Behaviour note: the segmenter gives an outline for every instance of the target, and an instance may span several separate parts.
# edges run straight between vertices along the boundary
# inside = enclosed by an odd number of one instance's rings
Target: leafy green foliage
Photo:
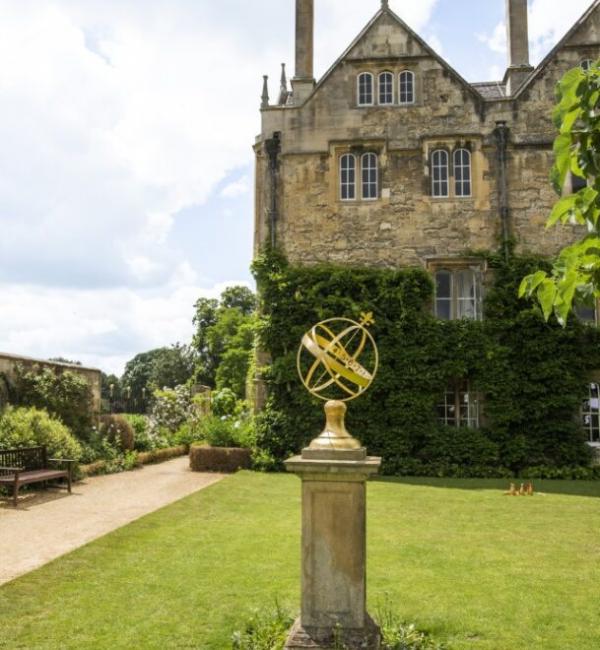
[[[53,416],[61,420],[77,438],[84,440],[88,439],[91,432],[93,412],[92,407],[92,395],[90,385],[84,377],[70,370],[59,371],[46,367],[40,367],[35,365],[31,367],[17,366],[16,372],[15,391],[18,405],[36,407],[40,409],[45,409]]]
[[[418,630],[414,623],[406,623],[390,605],[387,601],[379,607],[376,615],[376,619],[381,629],[382,639],[382,650],[444,650],[445,646],[435,641],[425,632]]]
[[[357,269],[328,266],[294,269],[276,252],[268,251],[255,262],[254,270],[261,290],[262,305],[259,332],[261,344],[273,360],[269,366],[258,369],[269,388],[268,406],[256,418],[257,447],[280,461],[300,451],[323,427],[322,403],[308,395],[296,373],[296,354],[301,337],[313,323],[335,316],[358,317],[362,311],[373,311],[376,322],[372,330],[380,351],[380,371],[370,390],[358,402],[349,404],[348,427],[374,454],[383,456],[385,473],[448,476],[508,476],[534,464],[555,467],[588,465],[590,456],[575,416],[586,393],[586,374],[600,365],[599,332],[574,322],[566,329],[546,323],[539,312],[518,300],[517,289],[521,277],[537,267],[541,260],[486,255],[495,280],[485,296],[485,321],[437,321],[431,314],[432,284],[428,274],[416,268],[402,271]],[[484,427],[476,431],[444,426],[438,423],[436,409],[449,382],[468,377],[472,388],[484,398]]]
[[[79,460],[82,454],[82,449],[79,443],[64,424],[58,420],[51,417],[47,411],[38,409],[34,407],[16,407],[8,406],[0,415],[0,449],[8,449],[25,447],[46,446],[49,457]]]
[[[208,416],[202,420],[200,427],[201,439],[211,446],[218,447],[241,447],[248,448],[253,445],[253,429],[251,419],[243,416],[238,418],[226,417]]]
[[[283,650],[287,635],[293,622],[292,616],[277,603],[272,610],[255,610],[246,621],[242,630],[234,632],[232,636],[232,650]]]
[[[251,290],[244,286],[232,286],[224,290],[221,295],[221,306],[225,309],[236,309],[246,316],[250,315],[255,311],[257,300],[255,295]]]
[[[135,433],[133,428],[128,419],[121,415],[109,414],[111,415],[102,415],[100,418],[99,432],[101,437],[106,439],[112,445],[123,452],[132,451],[135,445]]]
[[[192,348],[178,344],[171,347],[160,348],[136,355],[127,365],[119,386],[121,407],[129,412],[145,412],[149,403],[153,391],[157,389],[174,388],[179,385],[185,384],[192,378],[195,360]]]
[[[217,416],[230,416],[234,415],[237,405],[237,399],[235,394],[230,388],[225,388],[213,392],[211,398],[211,403],[212,413]]]
[[[554,144],[555,163],[551,175],[554,188],[561,198],[554,207],[547,221],[547,227],[577,223],[586,227],[587,234],[573,244],[562,250],[550,271],[542,270],[526,275],[519,288],[519,296],[535,296],[541,306],[546,321],[554,314],[558,322],[564,326],[574,303],[592,304],[600,295],[600,114],[600,69],[597,61],[586,72],[579,66],[565,74],[557,88],[558,102],[554,112],[554,122],[559,132]],[[569,174],[585,179],[588,184],[576,193],[563,196],[563,190]]]
[[[196,381],[211,387],[231,389],[240,399],[244,398],[246,381],[254,339],[254,312],[256,304],[256,298],[250,290],[242,286],[227,288],[221,295],[220,301],[202,298],[196,302],[194,322],[196,330],[192,344],[197,354]]]

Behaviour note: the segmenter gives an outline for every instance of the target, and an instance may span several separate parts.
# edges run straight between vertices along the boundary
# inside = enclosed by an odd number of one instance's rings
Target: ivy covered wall
[[[347,428],[367,446],[370,454],[383,456],[385,473],[471,476],[550,475],[559,467],[577,476],[575,468],[590,465],[590,453],[577,415],[592,371],[600,370],[599,331],[574,320],[565,328],[546,323],[533,305],[516,297],[521,277],[540,266],[540,259],[486,255],[488,267],[483,321],[440,321],[432,316],[433,287],[431,277],[421,268],[396,271],[326,266],[296,268],[289,265],[281,254],[268,250],[253,264],[261,296],[260,345],[272,358],[272,364],[259,370],[268,387],[269,401],[257,420],[258,446],[279,461],[297,452],[322,430],[323,422],[322,402],[311,397],[303,387],[296,373],[296,355],[302,335],[317,321],[339,316],[357,319],[362,311],[373,311],[376,321],[371,330],[380,350],[380,369],[374,384],[364,396],[348,405]],[[443,398],[447,384],[468,377],[471,389],[482,397],[482,420],[478,430],[441,425],[435,408]]]

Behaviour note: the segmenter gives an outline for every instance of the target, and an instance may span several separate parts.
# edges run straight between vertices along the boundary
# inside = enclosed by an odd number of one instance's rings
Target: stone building
[[[434,309],[439,318],[482,318],[481,299],[487,272],[481,260],[468,256],[468,251],[497,250],[513,242],[517,253],[554,254],[576,234],[568,228],[543,228],[556,196],[549,182],[555,128],[551,119],[556,83],[566,71],[581,64],[584,68],[600,56],[600,0],[596,0],[537,67],[530,66],[526,0],[507,0],[508,65],[503,80],[469,84],[391,9],[385,0],[370,22],[318,82],[313,76],[313,40],[314,0],[296,0],[296,71],[289,90],[284,67],[277,102],[271,103],[265,77],[261,110],[262,130],[255,143],[256,169],[255,252],[267,241],[278,244],[292,264],[307,265],[324,262],[387,268],[422,266],[431,273],[437,288]],[[593,384],[588,416],[590,441],[600,441],[598,414],[598,386]],[[568,179],[574,190],[580,179]],[[469,399],[457,394],[455,401]]]

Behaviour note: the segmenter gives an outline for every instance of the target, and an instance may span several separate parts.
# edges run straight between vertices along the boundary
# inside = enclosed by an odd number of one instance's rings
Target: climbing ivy
[[[295,358],[302,335],[313,323],[330,317],[343,316],[358,319],[361,312],[373,311],[376,322],[372,329],[380,351],[380,370],[372,387],[362,398],[350,404],[347,419],[348,429],[368,447],[370,453],[383,456],[385,473],[472,476],[502,476],[531,471],[532,467],[550,470],[588,466],[590,457],[577,416],[590,371],[600,368],[599,336],[597,330],[572,321],[566,329],[545,321],[538,307],[516,297],[521,277],[544,263],[540,259],[484,254],[493,279],[484,301],[485,318],[481,323],[467,320],[439,321],[432,316],[433,285],[430,276],[421,269],[389,270],[340,267],[329,265],[299,268],[289,265],[281,253],[267,249],[253,264],[260,292],[259,341],[273,361],[258,371],[268,386],[269,401],[257,420],[257,445],[279,461],[299,451],[323,426],[322,403],[306,393],[297,375]],[[478,430],[449,427],[439,424],[435,411],[449,382],[468,376],[472,387],[483,396],[484,426]]]

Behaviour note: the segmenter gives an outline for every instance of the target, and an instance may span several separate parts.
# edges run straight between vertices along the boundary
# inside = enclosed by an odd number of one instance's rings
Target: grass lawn
[[[225,650],[230,647],[229,638],[254,606],[271,606],[276,598],[296,611],[299,598],[300,481],[292,476],[243,472],[144,518],[0,588],[0,649],[151,649],[184,648]],[[452,649],[519,650],[598,650],[600,646],[600,483],[536,482],[541,493],[532,498],[502,496],[507,481],[413,479],[376,481],[369,484],[369,591],[371,612],[386,598],[405,620],[416,624]]]

